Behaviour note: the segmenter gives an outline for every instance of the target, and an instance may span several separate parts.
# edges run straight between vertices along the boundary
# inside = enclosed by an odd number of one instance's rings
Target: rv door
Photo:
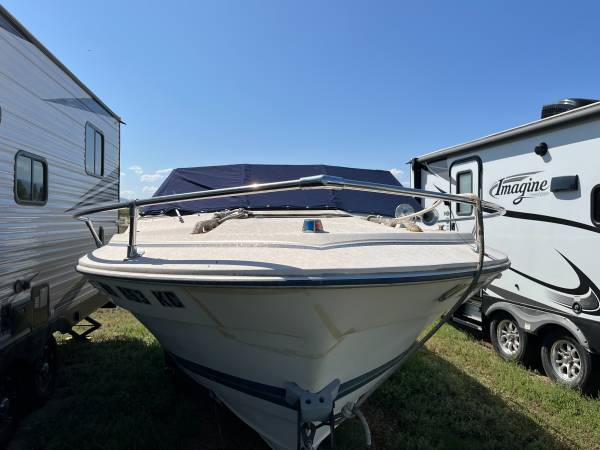
[[[481,197],[482,193],[482,163],[480,158],[475,156],[454,161],[451,165],[449,170],[450,178],[450,185],[451,193],[459,194],[470,193],[475,193]],[[453,216],[458,217],[473,216],[473,206],[469,204],[453,203],[451,207]]]

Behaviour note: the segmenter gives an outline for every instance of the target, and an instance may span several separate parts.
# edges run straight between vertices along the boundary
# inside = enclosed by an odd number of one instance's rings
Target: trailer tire
[[[22,409],[19,404],[19,401],[17,385],[13,377],[8,374],[4,374],[0,376],[0,448],[6,448],[13,437],[20,414]]]
[[[592,377],[593,367],[593,359],[591,354],[573,337],[566,331],[557,330],[549,333],[543,337],[541,349],[541,358],[542,364],[547,376],[553,380],[570,388],[580,390],[587,393],[593,390],[595,384]]]
[[[530,337],[525,331],[520,328],[517,321],[513,317],[508,314],[498,314],[490,321],[489,334],[492,345],[501,358],[507,361],[515,361],[527,364],[531,363]]]
[[[178,366],[171,355],[166,351],[164,350],[165,372],[175,388],[175,390],[181,393],[197,395],[203,397],[208,396],[209,390],[192,379]]]
[[[166,351],[164,351],[164,366],[165,372],[167,376],[173,383],[177,390],[185,390],[188,384],[188,377],[182,370],[175,362],[172,356]]]
[[[28,398],[28,403],[34,408],[39,407],[46,403],[53,394],[56,382],[57,356],[56,341],[51,334],[47,339],[39,359],[32,364],[28,369],[25,378],[24,393]]]

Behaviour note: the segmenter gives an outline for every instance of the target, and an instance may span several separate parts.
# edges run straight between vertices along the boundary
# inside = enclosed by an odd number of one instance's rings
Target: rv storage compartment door
[[[35,329],[47,324],[49,319],[49,288],[48,284],[42,284],[31,288],[30,295],[25,301],[19,302],[12,308],[10,321],[11,323],[11,334],[15,335],[25,330]]]

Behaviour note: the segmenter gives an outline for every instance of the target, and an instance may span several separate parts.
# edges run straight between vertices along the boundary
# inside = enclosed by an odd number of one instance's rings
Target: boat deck
[[[115,236],[110,243],[80,260],[80,270],[118,271],[124,274],[195,276],[237,276],[284,277],[362,274],[361,275],[444,270],[473,269],[477,263],[477,254],[473,249],[473,238],[471,234],[446,231],[431,228],[419,233],[367,221],[363,217],[349,216],[343,212],[312,212],[291,213],[228,220],[209,232],[201,234],[191,234],[198,221],[211,218],[212,214],[185,216],[182,224],[177,217],[164,216],[143,218],[138,223],[137,244],[144,254],[132,260],[126,260],[128,233]],[[302,226],[307,214],[322,221],[324,232],[316,233],[302,232]],[[502,254],[489,250],[486,265],[494,265],[507,259]]]

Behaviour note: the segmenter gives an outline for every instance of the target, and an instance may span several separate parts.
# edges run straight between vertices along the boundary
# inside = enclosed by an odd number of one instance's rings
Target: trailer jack
[[[71,335],[73,339],[80,340],[86,340],[89,335],[100,328],[101,328],[102,324],[89,316],[87,316],[80,322],[75,325],[66,332]],[[75,331],[75,327],[84,328],[82,332]],[[85,321],[87,324],[81,323]]]

